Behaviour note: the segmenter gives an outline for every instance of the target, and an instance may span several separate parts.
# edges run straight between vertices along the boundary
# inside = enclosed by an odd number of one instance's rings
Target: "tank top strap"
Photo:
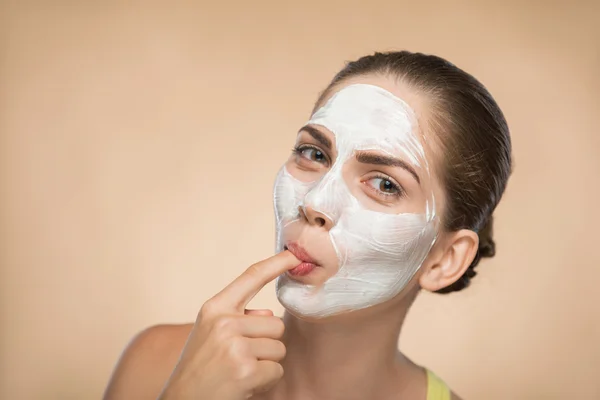
[[[427,386],[428,384],[427,393],[427,400],[451,400],[451,393],[447,385],[438,377],[434,373],[427,369]]]

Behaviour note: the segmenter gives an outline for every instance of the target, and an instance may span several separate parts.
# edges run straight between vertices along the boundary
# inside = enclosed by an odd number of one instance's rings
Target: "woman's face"
[[[323,317],[368,307],[387,301],[399,294],[420,267],[436,239],[437,226],[436,203],[440,197],[431,170],[430,152],[424,148],[425,138],[417,122],[418,118],[408,101],[417,104],[390,79],[375,76],[354,78],[335,88],[299,132],[293,153],[278,174],[274,192],[277,223],[277,246],[279,251],[288,248],[304,263],[278,278],[277,292],[280,302],[291,312],[299,316]]]

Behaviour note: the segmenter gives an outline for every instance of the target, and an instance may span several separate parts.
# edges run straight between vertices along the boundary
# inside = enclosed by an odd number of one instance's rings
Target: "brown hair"
[[[495,253],[495,244],[492,238],[492,214],[504,191],[511,171],[511,143],[508,126],[501,110],[486,88],[472,76],[441,57],[405,51],[372,54],[348,63],[333,79],[321,96],[318,105],[336,85],[351,77],[372,74],[379,74],[393,77],[425,94],[430,102],[432,119],[429,123],[437,131],[439,148],[445,156],[438,170],[446,191],[447,201],[442,220],[443,228],[449,231],[471,229],[479,234],[479,247],[473,262],[462,277],[451,285],[437,292],[446,293],[460,290],[468,286],[476,273],[474,269],[482,257],[492,257]]]

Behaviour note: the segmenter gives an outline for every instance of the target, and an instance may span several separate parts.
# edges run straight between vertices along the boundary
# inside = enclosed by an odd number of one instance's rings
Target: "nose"
[[[301,216],[311,225],[318,227],[323,228],[328,231],[333,227],[333,223],[331,219],[321,212],[315,211],[312,207],[308,206],[301,207],[299,209]]]

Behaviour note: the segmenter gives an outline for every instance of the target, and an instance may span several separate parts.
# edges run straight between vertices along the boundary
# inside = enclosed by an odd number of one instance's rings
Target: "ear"
[[[475,258],[479,243],[479,239],[477,233],[471,230],[463,229],[449,234],[446,238],[439,242],[440,246],[436,252],[432,261],[425,269],[419,278],[419,283],[422,288],[434,292],[450,285],[458,280],[465,272]]]

